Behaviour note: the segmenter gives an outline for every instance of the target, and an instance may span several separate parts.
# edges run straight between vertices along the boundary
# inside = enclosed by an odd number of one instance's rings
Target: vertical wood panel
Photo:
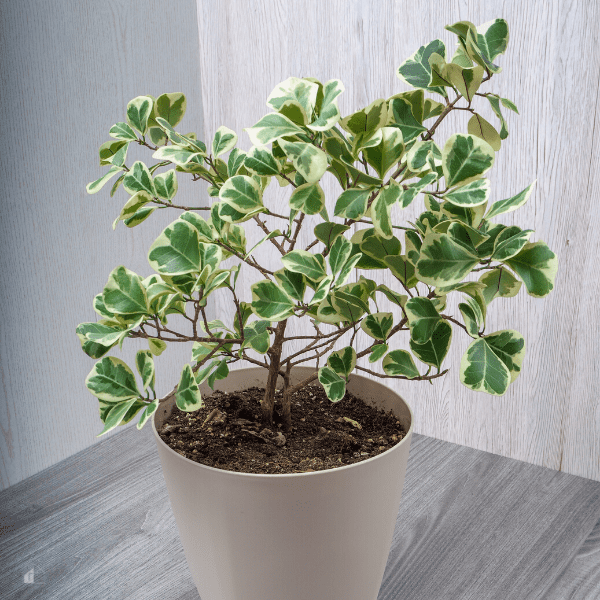
[[[515,328],[525,335],[528,351],[523,372],[504,397],[498,398],[467,390],[458,380],[459,359],[469,343],[466,334],[456,330],[448,363],[450,374],[432,385],[397,382],[390,384],[409,400],[414,409],[419,433],[594,479],[600,479],[600,380],[595,356],[598,352],[598,278],[595,272],[600,241],[598,222],[598,158],[597,125],[600,54],[598,50],[599,8],[597,2],[571,1],[492,2],[480,0],[460,2],[427,0],[416,5],[405,0],[365,1],[361,2],[301,0],[290,2],[266,0],[250,4],[237,0],[218,3],[198,0],[202,94],[207,138],[222,124],[234,128],[240,135],[240,147],[247,150],[251,144],[241,128],[251,126],[268,110],[264,101],[275,85],[291,75],[341,79],[347,88],[339,102],[344,115],[380,97],[388,97],[407,88],[395,76],[396,67],[422,45],[437,37],[454,46],[454,36],[443,29],[444,25],[465,19],[479,24],[501,16],[510,23],[509,51],[498,59],[504,70],[486,89],[515,100],[521,115],[506,114],[510,132],[491,172],[492,201],[511,196],[536,179],[538,184],[526,207],[506,216],[505,222],[535,228],[534,240],[543,239],[559,256],[559,272],[555,291],[547,299],[534,299],[521,292],[516,299],[497,299],[490,308],[487,331]],[[466,131],[466,118],[461,114],[441,126],[436,137],[441,144],[452,131]],[[328,180],[324,186],[330,208],[340,187]],[[260,257],[278,266],[278,260],[270,247],[262,247]],[[288,192],[269,191],[268,201],[285,202]],[[422,205],[407,208],[401,218],[411,219],[422,210]],[[240,289],[256,279],[247,271],[240,279]],[[493,123],[491,110],[485,105],[480,112]],[[309,239],[311,227],[306,227],[302,243]]]
[[[152,272],[145,257],[150,244],[174,215],[163,211],[133,231],[120,224],[114,232],[110,226],[128,196],[121,188],[111,200],[106,188],[96,196],[88,196],[84,188],[107,168],[98,166],[97,150],[114,122],[124,120],[126,103],[137,95],[181,91],[190,97],[189,110],[182,125],[202,136],[202,111],[199,85],[198,38],[195,0],[181,0],[168,6],[158,0],[91,2],[26,0],[18,3],[0,2],[2,48],[0,110],[3,149],[0,159],[1,198],[0,243],[0,294],[2,310],[0,330],[0,488],[7,487],[96,442],[96,436],[101,430],[96,400],[83,383],[94,361],[83,354],[74,331],[78,323],[98,319],[92,307],[93,296],[102,290],[110,271],[120,263],[146,277]],[[178,380],[182,364],[189,359],[189,348],[174,348],[157,359],[157,385],[166,393]],[[206,192],[180,177],[180,196],[192,204]],[[118,349],[113,353],[130,362],[140,344],[126,343],[122,355]],[[128,160],[151,160],[150,152],[131,147]]]

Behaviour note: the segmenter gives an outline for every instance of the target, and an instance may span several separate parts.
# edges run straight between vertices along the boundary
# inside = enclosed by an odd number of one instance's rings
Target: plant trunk
[[[274,402],[277,380],[278,380],[284,336],[287,320],[279,322],[275,331],[275,336],[273,344],[268,351],[270,359],[269,373],[265,389],[265,395],[261,406],[262,412],[262,418],[264,426],[271,426],[273,423],[273,416]]]

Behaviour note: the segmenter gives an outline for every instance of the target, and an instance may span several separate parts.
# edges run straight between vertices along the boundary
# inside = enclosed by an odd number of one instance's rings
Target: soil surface
[[[334,403],[328,400],[321,385],[309,385],[292,396],[292,431],[283,432],[280,404],[276,397],[273,427],[265,428],[261,422],[260,402],[264,394],[264,388],[256,388],[230,393],[215,391],[211,396],[203,398],[205,406],[197,411],[189,413],[181,411],[176,407],[159,432],[163,441],[181,455],[202,464],[225,470],[248,473],[277,474],[308,472],[335,468],[359,462],[378,455],[396,445],[407,433],[393,414],[368,406],[348,392],[341,401]]]

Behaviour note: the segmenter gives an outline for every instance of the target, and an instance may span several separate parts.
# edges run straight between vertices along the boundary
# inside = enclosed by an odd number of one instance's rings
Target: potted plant
[[[481,87],[502,70],[494,62],[507,48],[508,27],[502,18],[477,27],[465,20],[445,28],[457,35],[458,45],[451,57],[440,39],[422,47],[398,67],[398,77],[413,87],[342,118],[336,100],[344,89],[341,82],[291,77],[277,86],[266,101],[272,111],[246,130],[253,147],[246,151],[237,148],[237,133],[220,126],[209,148],[193,134],[175,131],[187,107],[183,93],[136,97],[127,106],[127,118],[110,129],[111,140],[100,146],[100,164],[110,168],[86,189],[93,195],[115,176],[111,197],[121,186],[129,196],[113,225],[137,226],[158,209],[179,214],[152,244],[147,257],[154,273],[144,278],[119,265],[93,303],[101,320],[77,326],[83,351],[97,361],[85,383],[98,400],[104,433],[139,416],[138,429],[151,418],[172,505],[190,568],[203,600],[305,600],[376,599],[397,516],[412,430],[412,410],[397,394],[371,377],[431,381],[447,374],[442,365],[451,345],[453,327],[465,331],[459,378],[470,389],[501,396],[519,375],[525,355],[525,338],[515,330],[485,331],[486,312],[494,299],[516,296],[523,284],[529,296],[544,297],[554,288],[557,258],[543,241],[529,242],[533,230],[501,224],[497,218],[526,204],[534,184],[516,193],[507,181],[508,197],[491,203],[488,173],[508,132],[503,110],[518,111],[513,102]],[[294,468],[272,475],[260,465],[251,472],[204,462],[169,440],[168,421],[176,417],[216,445],[237,422],[227,398],[254,386],[263,390],[253,418],[240,419],[248,438],[234,450],[240,453],[256,438],[269,450],[267,464],[273,464],[295,436],[296,394],[319,387],[343,412],[348,392],[405,430],[395,440],[322,469]],[[192,353],[173,391],[162,399],[155,394],[154,360],[171,342],[190,343]],[[175,200],[178,176],[206,181],[212,202],[183,207]],[[128,364],[106,353],[127,338],[144,338],[149,346],[135,355],[141,386]],[[453,111],[469,112],[466,128],[438,145],[433,138],[440,123]],[[329,215],[320,181],[327,173],[340,183],[333,214]],[[265,188],[275,181],[290,192],[286,206],[269,204]],[[125,164],[130,144],[148,147],[155,162]],[[229,302],[228,322],[208,319],[210,301]],[[424,201],[425,211],[413,222],[401,221],[401,212],[418,198]],[[270,269],[255,253],[260,244],[269,244],[279,265]],[[259,278],[248,291],[237,286],[240,268],[256,272]],[[313,411],[310,426],[319,436],[331,433],[318,421],[325,409]],[[249,249],[245,233],[248,226],[259,227],[261,240]],[[498,129],[478,113],[487,103],[500,122]],[[311,228],[315,238],[302,249],[298,244],[301,228]],[[339,416],[340,429],[361,430],[359,421]],[[302,319],[302,335],[285,334],[291,319]],[[458,311],[449,315],[447,296],[459,296]],[[229,371],[229,364],[246,360],[253,368]],[[286,355],[285,347],[298,339],[302,348]],[[394,276],[394,286],[381,284],[381,273]],[[211,396],[212,411],[206,404],[212,388],[227,392]]]

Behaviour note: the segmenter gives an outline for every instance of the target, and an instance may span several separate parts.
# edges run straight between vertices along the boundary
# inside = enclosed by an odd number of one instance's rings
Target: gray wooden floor
[[[600,598],[600,483],[422,436],[415,434],[395,535],[379,597],[383,600],[501,599],[506,600],[591,600]],[[143,431],[128,429],[0,493],[0,595],[1,599],[119,600],[198,600],[177,534],[149,426]]]

